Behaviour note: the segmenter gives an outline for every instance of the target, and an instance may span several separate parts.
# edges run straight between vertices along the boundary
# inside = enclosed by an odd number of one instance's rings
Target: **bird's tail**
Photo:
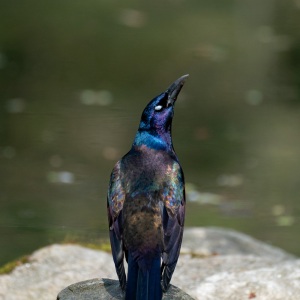
[[[131,253],[129,251],[128,256],[128,275],[126,291],[126,295],[125,300],[131,300],[135,299],[138,300],[161,300],[162,298],[161,278],[160,267],[161,259],[159,254],[152,258],[148,266],[149,260],[148,262],[142,261],[144,262],[134,260]]]

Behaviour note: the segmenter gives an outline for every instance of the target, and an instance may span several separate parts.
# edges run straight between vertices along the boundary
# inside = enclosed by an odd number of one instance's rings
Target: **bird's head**
[[[189,75],[184,75],[178,79],[173,83],[171,85],[167,90],[156,97],[148,104],[144,110],[142,115],[139,129],[152,131],[153,130],[167,130],[170,128],[172,120],[174,113],[174,108],[175,102],[180,91],[186,80]]]
[[[149,103],[143,111],[139,127],[138,134],[136,137],[135,144],[148,144],[145,137],[151,135],[157,139],[161,139],[161,142],[167,141],[165,142],[171,143],[171,126],[174,113],[174,106],[177,98],[186,80],[189,75],[184,75],[176,80],[167,90],[159,95],[149,102]],[[149,140],[149,144],[153,141]]]

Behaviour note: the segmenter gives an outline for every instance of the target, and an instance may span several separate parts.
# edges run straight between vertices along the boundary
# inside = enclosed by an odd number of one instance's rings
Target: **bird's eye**
[[[164,107],[162,105],[159,105],[155,106],[155,111],[159,111]]]

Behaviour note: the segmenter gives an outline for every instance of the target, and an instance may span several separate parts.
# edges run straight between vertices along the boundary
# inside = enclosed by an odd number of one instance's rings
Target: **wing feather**
[[[125,193],[121,183],[120,160],[115,166],[111,174],[110,182],[108,191],[107,202],[107,207],[109,226],[109,232],[112,252],[113,258],[115,265],[116,270],[119,280],[121,288],[125,291],[126,283],[126,276],[124,266],[124,246],[122,241],[123,225],[123,216],[122,212],[123,206],[125,199]]]
[[[177,263],[182,241],[185,212],[185,201],[184,178],[183,172],[178,162],[174,162],[172,166],[169,166],[166,173],[169,178],[168,183],[163,189],[161,197],[162,197],[164,204],[162,215],[164,234],[164,251],[162,257],[162,266],[161,270],[162,274],[162,287],[165,292],[168,287]]]

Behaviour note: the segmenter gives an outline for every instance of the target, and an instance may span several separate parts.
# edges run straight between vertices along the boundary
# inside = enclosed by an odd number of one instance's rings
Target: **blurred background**
[[[148,101],[164,90],[181,75],[189,73],[190,77],[182,91],[176,106],[173,128],[173,143],[185,172],[187,187],[187,205],[186,226],[219,226],[235,229],[296,254],[300,255],[299,233],[300,229],[300,137],[300,1],[260,0],[227,0],[219,1],[203,0],[129,1],[103,0],[21,1],[0,1],[0,265],[50,243],[66,241],[97,243],[107,240],[106,194],[110,173],[116,161],[129,150],[139,123],[141,113]]]

